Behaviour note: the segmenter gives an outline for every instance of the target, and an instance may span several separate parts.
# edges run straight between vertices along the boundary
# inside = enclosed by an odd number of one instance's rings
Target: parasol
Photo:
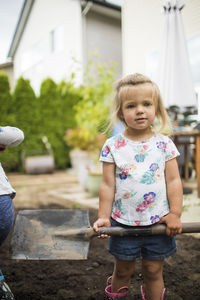
[[[179,0],[165,0],[163,8],[164,8],[164,30],[163,41],[161,49],[159,65],[159,75],[158,84],[160,88],[164,103],[165,107],[176,105],[181,107],[186,106],[197,106],[197,100],[195,95],[195,91],[191,72],[188,53],[187,46],[185,38],[181,12],[184,6],[183,2]]]

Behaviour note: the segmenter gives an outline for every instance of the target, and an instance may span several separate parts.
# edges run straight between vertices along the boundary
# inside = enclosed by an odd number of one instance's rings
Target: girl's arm
[[[103,162],[103,169],[102,182],[100,186],[99,197],[99,208],[98,217],[97,221],[93,224],[93,229],[98,232],[98,227],[106,226],[110,226],[110,219],[114,197],[115,191],[115,164],[113,163]],[[101,236],[104,237],[108,237],[106,236]]]
[[[161,222],[165,222],[167,226],[167,230],[166,231],[167,235],[171,235],[172,236],[178,234],[176,233],[181,233],[182,229],[181,221],[180,219],[182,211],[182,207],[183,193],[182,185],[179,173],[178,164],[176,158],[175,158],[166,162],[165,176],[166,180],[167,195],[169,203],[170,209],[170,210],[169,214],[162,218],[161,217]]]

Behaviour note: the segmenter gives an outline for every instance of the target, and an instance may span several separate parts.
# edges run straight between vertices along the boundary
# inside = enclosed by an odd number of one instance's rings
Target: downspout
[[[90,10],[93,5],[93,2],[87,2],[87,3],[82,12],[82,15],[85,17]]]
[[[93,5],[93,2],[88,2],[88,0],[82,12],[82,25],[83,23],[82,30],[82,39],[83,55],[83,67],[84,69],[87,64],[86,60],[87,56],[86,41],[86,17],[88,13]]]

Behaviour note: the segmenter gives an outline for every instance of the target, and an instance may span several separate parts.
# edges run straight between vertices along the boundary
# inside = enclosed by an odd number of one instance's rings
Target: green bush
[[[16,123],[14,111],[14,104],[12,100],[12,97],[10,93],[10,87],[8,77],[5,73],[0,73],[0,105],[1,109],[0,126],[16,126]],[[4,152],[0,153],[0,160],[2,164],[2,165],[6,171],[14,171],[18,170],[21,162],[20,155],[20,150],[17,146],[16,148],[9,148]]]
[[[10,87],[8,77],[6,74],[2,73],[0,73],[0,102],[1,112],[0,125],[3,126],[14,126],[15,124],[15,118],[13,112],[13,108],[12,97],[10,91]]]
[[[69,148],[64,141],[64,137],[66,130],[69,126],[75,126],[74,116],[74,112],[73,105],[79,101],[80,97],[77,91],[72,82],[67,83],[63,81],[57,86],[55,82],[49,78],[42,82],[40,93],[39,101],[40,113],[42,128],[42,133],[46,135],[53,149],[56,166],[59,169],[63,169],[70,165],[69,154]]]
[[[38,101],[32,88],[29,80],[25,80],[24,78],[20,77],[17,82],[15,88],[13,95],[14,110],[16,122],[16,126],[21,129],[24,133],[25,139],[23,143],[17,148],[24,151],[25,157],[30,155],[34,155],[38,154],[39,150],[44,147],[41,140],[40,135],[39,113],[38,106]]]
[[[65,130],[68,128],[72,128],[76,127],[75,113],[76,113],[75,109],[75,105],[81,101],[82,100],[81,89],[80,87],[75,87],[73,80],[66,82],[63,80],[58,86],[58,91],[61,98],[61,103],[63,115],[64,126]]]
[[[40,122],[39,113],[38,100],[30,84],[30,81],[21,77],[17,81],[13,95],[14,109],[17,127],[23,130],[25,136],[24,149],[27,154],[33,151],[33,149],[38,149],[38,143],[40,140],[38,136],[40,132]]]
[[[105,123],[108,119],[110,103],[110,99],[114,77],[114,68],[103,64],[99,63],[94,67],[92,59],[86,69],[84,83],[81,87],[76,87],[73,81],[74,75],[72,74],[71,80],[67,82],[63,80],[61,83],[57,84],[49,77],[42,82],[39,97],[36,96],[31,86],[29,80],[20,77],[17,82],[12,96],[10,90],[7,74],[0,74],[0,84],[1,126],[15,126],[23,130],[25,136],[25,140],[22,144],[15,148],[6,150],[6,153],[0,153],[0,158],[4,166],[7,171],[18,171],[22,170],[22,152],[27,156],[46,154],[47,150],[42,140],[42,136],[47,136],[53,150],[57,170],[58,169],[64,169],[70,165],[69,152],[73,145],[65,143],[66,131],[75,129],[75,133],[81,129],[80,138],[87,149],[88,141],[92,148],[103,141],[100,134],[105,128]],[[75,134],[76,143],[79,135]]]
[[[104,142],[106,137],[104,133],[107,126],[110,112],[110,108],[112,95],[112,88],[115,77],[115,70],[113,65],[109,65],[98,62],[91,60],[88,65],[84,77],[84,84],[80,88],[80,94],[82,99],[74,106],[75,114],[76,128],[68,130],[65,137],[67,144],[72,146],[77,149],[89,151],[98,153]]]

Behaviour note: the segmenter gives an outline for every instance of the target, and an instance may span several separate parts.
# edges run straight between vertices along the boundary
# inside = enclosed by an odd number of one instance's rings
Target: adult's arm
[[[0,127],[0,144],[5,146],[8,147],[14,147],[20,144],[24,139],[24,135],[23,131],[15,127],[7,126],[3,127]]]

